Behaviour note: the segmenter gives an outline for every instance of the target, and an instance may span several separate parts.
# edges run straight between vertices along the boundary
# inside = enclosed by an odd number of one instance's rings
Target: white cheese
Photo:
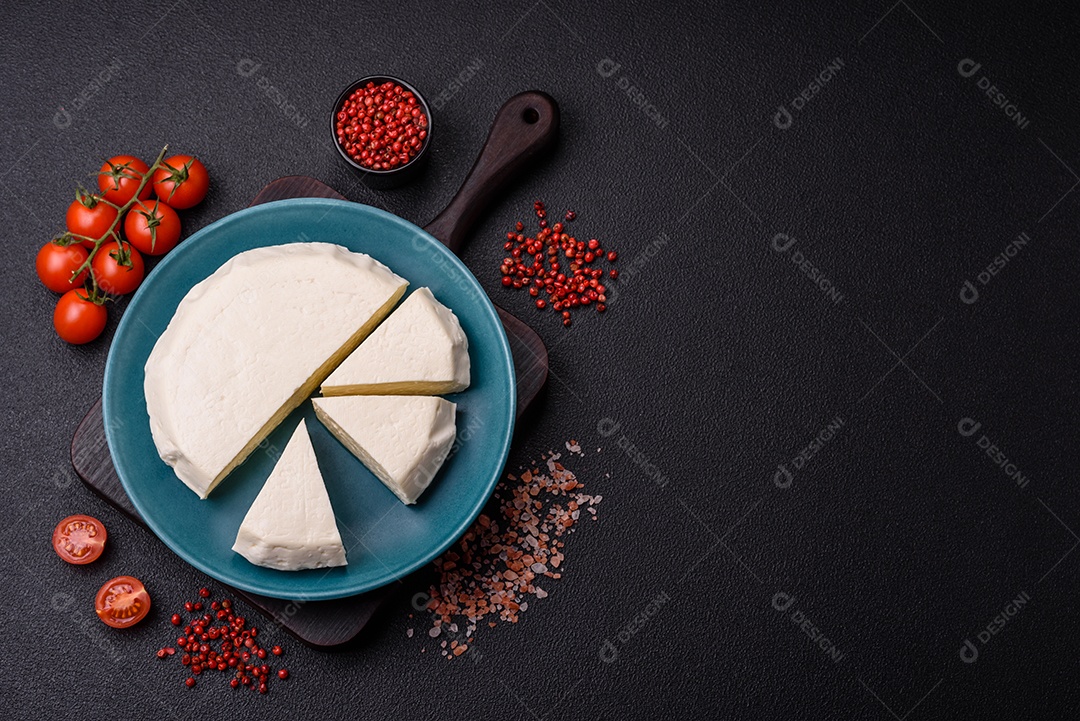
[[[388,394],[433,395],[457,392],[466,389],[470,382],[470,364],[467,339],[455,314],[436,300],[428,288],[420,288],[411,294],[324,382],[321,388],[323,395]]]
[[[302,419],[241,524],[232,549],[255,565],[286,571],[347,565],[344,547],[335,521],[335,517],[306,427]]]
[[[444,462],[454,443],[456,432],[455,419],[456,405],[442,398],[426,396],[336,396],[312,399],[318,419],[393,492],[406,504],[413,504],[428,486]]]
[[[146,362],[144,387],[150,426],[159,455],[191,490],[204,499],[294,408],[307,398],[336,365],[365,338],[404,293],[407,283],[373,258],[328,243],[296,243],[254,249],[238,254],[188,292]]]

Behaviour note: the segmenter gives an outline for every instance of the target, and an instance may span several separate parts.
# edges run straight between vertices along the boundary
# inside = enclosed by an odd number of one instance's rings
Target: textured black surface
[[[0,189],[4,192],[2,483],[0,698],[9,717],[206,716],[254,712],[261,718],[560,718],[840,718],[1075,717],[1078,701],[1075,598],[1078,591],[1077,413],[1076,170],[1075,12],[1023,5],[992,13],[979,4],[890,3],[794,9],[781,2],[744,8],[595,6],[542,0],[489,9],[418,4],[336,10],[329,5],[219,8],[194,0],[120,6],[3,5]],[[206,580],[75,482],[66,459],[71,432],[98,393],[108,341],[66,348],[49,329],[53,298],[33,278],[33,256],[61,223],[72,185],[116,151],[152,156],[162,141],[205,158],[215,183],[206,204],[184,216],[189,231],[241,208],[270,178],[300,172],[422,224],[443,205],[470,165],[496,109],[508,96],[530,87],[552,92],[564,111],[557,157],[515,188],[482,223],[464,258],[506,308],[531,320],[551,348],[552,378],[542,406],[519,436],[514,466],[576,437],[590,453],[569,463],[591,492],[604,494],[599,517],[570,538],[564,578],[513,627],[484,628],[465,662],[444,662],[409,611],[410,588],[356,649],[327,656],[289,644],[291,678],[265,699],[207,682],[188,692],[176,671],[150,655],[171,633],[164,614]],[[499,235],[538,198],[578,211],[575,229],[619,248],[623,269],[662,245],[622,286],[606,317],[585,317],[569,331],[498,286]],[[328,143],[324,112],[343,85],[370,71],[399,74],[433,98],[477,58],[483,67],[436,112],[437,146],[423,181],[380,195],[355,184]],[[124,634],[108,632],[85,609],[99,582],[121,572],[142,576],[161,605],[148,622]],[[110,547],[102,562],[78,569],[61,564],[47,545],[52,524],[76,510],[98,514],[110,527]],[[782,489],[773,476],[838,416],[844,425]],[[976,277],[1021,231],[1031,240],[986,286]],[[834,304],[790,260],[797,250],[834,283],[843,299]],[[984,433],[1029,480],[1021,489],[977,446]],[[1020,129],[978,86],[987,76],[1029,121]],[[791,102],[836,57],[844,64],[798,113]],[[1022,592],[1031,599],[984,645],[977,635]],[[261,76],[311,120],[298,128],[258,85]],[[115,58],[123,66],[76,110],[73,100]],[[830,656],[790,619],[798,611],[839,650]],[[666,123],[653,121],[619,85],[639,87]],[[642,625],[634,621],[660,593],[669,599]],[[786,131],[772,122],[781,103],[794,115]],[[968,278],[981,290],[974,305],[959,299]],[[958,653],[966,638],[981,652],[970,665]],[[780,232],[797,241],[783,254],[770,245]],[[957,431],[963,417],[983,424],[970,438]],[[970,78],[957,71],[965,57],[982,64]],[[236,71],[245,58],[262,64],[248,77]],[[60,105],[70,111],[70,126],[53,124]]]

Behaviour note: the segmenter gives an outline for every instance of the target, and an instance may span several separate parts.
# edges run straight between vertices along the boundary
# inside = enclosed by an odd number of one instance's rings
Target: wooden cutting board
[[[557,104],[546,94],[531,92],[515,96],[502,107],[474,167],[447,208],[425,229],[457,253],[483,208],[527,162],[551,147],[558,132],[559,116]],[[361,595],[328,601],[292,601],[272,598],[230,589],[307,645],[324,649],[340,646],[355,639],[383,603],[402,581]],[[88,488],[135,521],[145,525],[124,490],[108,451],[100,400],[87,413],[75,432],[70,453],[74,469]],[[548,353],[538,334],[511,314],[497,307],[506,332],[514,361],[517,386],[517,411],[519,420],[545,385],[548,372]],[[297,197],[345,198],[324,183],[306,176],[289,176],[274,181],[263,188],[250,205]]]

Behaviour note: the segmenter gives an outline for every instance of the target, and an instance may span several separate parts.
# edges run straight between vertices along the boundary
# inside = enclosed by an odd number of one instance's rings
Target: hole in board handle
[[[525,109],[522,114],[523,120],[528,124],[535,124],[540,118],[539,112],[535,109],[530,107]]]

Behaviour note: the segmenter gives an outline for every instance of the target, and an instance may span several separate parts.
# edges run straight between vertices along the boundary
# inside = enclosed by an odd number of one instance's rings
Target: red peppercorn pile
[[[196,686],[196,678],[204,673],[219,672],[231,677],[228,682],[233,689],[245,686],[264,694],[269,691],[269,681],[272,671],[266,661],[269,655],[280,656],[284,653],[280,646],[273,646],[269,651],[257,643],[258,628],[247,624],[246,619],[234,613],[231,599],[209,601],[210,591],[204,588],[199,591],[200,600],[184,604],[183,610],[192,615],[186,622],[180,613],[173,614],[170,620],[173,626],[184,626],[182,636],[177,637],[176,644],[181,653],[180,661],[190,674],[183,682],[189,688]],[[178,649],[166,646],[156,652],[157,658],[164,659],[175,655]],[[282,668],[276,671],[278,678],[283,680],[289,677],[288,669]]]
[[[335,126],[337,139],[348,155],[357,163],[372,170],[388,170],[405,165],[419,154],[427,137],[429,121],[418,100],[412,92],[395,83],[387,81],[381,84],[370,82],[352,92],[337,113]]]
[[[540,230],[533,236],[526,236],[523,222],[516,222],[515,230],[507,233],[504,249],[510,252],[510,256],[504,258],[500,267],[503,287],[528,290],[538,310],[551,309],[562,314],[563,324],[568,327],[572,324],[571,310],[592,305],[600,313],[606,311],[605,269],[598,266],[603,260],[613,264],[618,258],[614,250],[605,250],[597,239],[579,240],[570,234],[562,221],[549,226],[546,209],[542,201],[535,201],[534,208]],[[576,219],[575,211],[567,211],[564,217],[568,224]],[[618,270],[609,269],[606,276],[612,280],[618,277]]]

